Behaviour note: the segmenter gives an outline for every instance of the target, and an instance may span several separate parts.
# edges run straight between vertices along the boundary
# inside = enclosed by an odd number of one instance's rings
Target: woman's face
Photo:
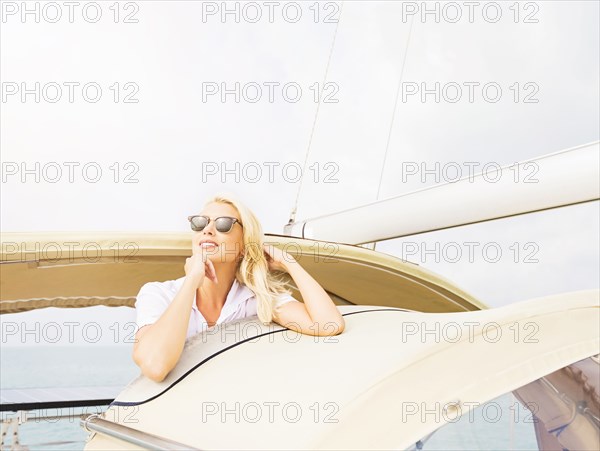
[[[193,232],[193,246],[201,247],[201,243],[208,240],[216,243],[216,247],[209,246],[207,247],[202,246],[213,263],[234,263],[238,262],[239,256],[243,251],[243,228],[239,223],[235,223],[230,231],[226,233],[220,232],[216,229],[214,220],[219,217],[225,216],[235,218],[241,221],[240,215],[235,208],[228,204],[218,203],[208,203],[198,215],[206,216],[211,219],[208,225],[201,231],[197,232]]]

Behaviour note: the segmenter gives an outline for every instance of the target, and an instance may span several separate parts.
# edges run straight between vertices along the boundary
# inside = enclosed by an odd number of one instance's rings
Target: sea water
[[[139,370],[131,359],[132,346],[123,345],[107,346],[97,346],[93,345],[79,346],[18,346],[12,347],[4,346],[0,348],[0,389],[29,388],[116,386],[125,387],[130,381],[139,375]],[[108,406],[99,407],[51,409],[36,411],[34,416],[55,416],[60,413],[73,413],[78,414],[73,418],[59,419],[55,418],[31,420],[19,426],[19,437],[20,443],[32,450],[80,450],[84,447],[87,434],[79,424],[79,413],[98,413],[105,410]],[[14,417],[14,413],[3,412],[3,419]]]
[[[140,374],[131,357],[132,346],[39,346],[1,347],[0,358],[0,389],[58,387],[125,386]],[[422,450],[538,450],[531,414],[509,393],[474,409],[471,413],[441,428],[422,444]],[[77,415],[75,418],[30,421],[19,427],[20,443],[32,450],[82,450],[88,434],[82,429]],[[72,409],[62,409],[62,412],[95,413],[105,410],[106,406]],[[435,413],[422,412],[417,405],[418,415],[425,415],[430,422]],[[60,409],[48,409],[42,414],[50,416],[56,415]],[[407,410],[404,414],[409,415],[411,411]]]

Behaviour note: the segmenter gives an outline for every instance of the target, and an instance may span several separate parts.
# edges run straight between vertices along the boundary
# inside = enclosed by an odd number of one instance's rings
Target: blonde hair
[[[237,198],[230,194],[220,193],[210,198],[205,202],[205,206],[211,203],[221,203],[230,205],[238,211],[243,228],[243,246],[242,257],[238,264],[235,276],[238,282],[244,284],[255,294],[257,301],[257,312],[259,320],[266,324],[270,323],[273,318],[274,303],[276,298],[284,294],[291,294],[288,283],[280,276],[274,275],[268,268],[268,263],[263,251],[264,236],[261,224],[255,214]]]

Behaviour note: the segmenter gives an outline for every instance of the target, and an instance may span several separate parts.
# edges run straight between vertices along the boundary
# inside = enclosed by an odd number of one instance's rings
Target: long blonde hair
[[[257,301],[257,312],[259,320],[266,324],[270,323],[273,318],[274,300],[284,294],[291,294],[288,283],[280,276],[274,275],[268,268],[268,263],[263,251],[264,236],[261,224],[255,214],[237,198],[230,194],[220,193],[208,199],[204,205],[211,203],[221,203],[230,205],[238,211],[243,227],[243,248],[242,257],[238,263],[235,277],[239,282],[245,285],[255,294]]]

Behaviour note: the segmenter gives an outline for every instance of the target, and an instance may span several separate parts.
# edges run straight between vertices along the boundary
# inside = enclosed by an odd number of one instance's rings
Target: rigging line
[[[411,18],[408,35],[405,47],[396,93],[387,139],[383,162],[381,168],[379,182],[376,197],[376,201],[379,200],[383,177],[389,149],[393,127],[395,119],[396,111],[403,78],[407,54],[410,42],[414,20],[414,14]],[[373,246],[372,250],[375,250],[377,242],[373,242]]]
[[[322,84],[321,85],[316,109],[305,157],[294,206],[289,219],[288,224],[292,224],[295,220],[299,199],[301,189],[305,174],[306,174],[306,167],[311,148],[313,138],[321,103],[322,95],[328,75],[330,63],[335,45],[338,30],[341,19],[344,4],[343,0],[340,6],[340,10],[333,37],[326,66]]]

